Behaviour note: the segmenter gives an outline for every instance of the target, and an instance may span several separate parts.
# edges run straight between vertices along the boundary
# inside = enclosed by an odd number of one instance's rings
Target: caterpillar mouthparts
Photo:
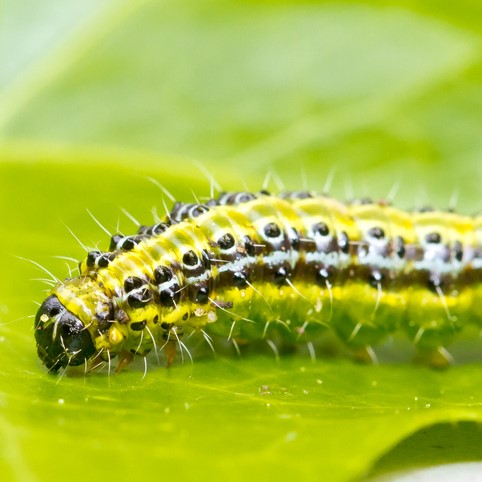
[[[445,347],[466,322],[482,324],[482,216],[469,217],[449,212],[429,210],[408,212],[397,209],[383,201],[376,202],[366,199],[343,203],[326,196],[304,191],[287,192],[275,195],[262,191],[257,193],[241,192],[224,193],[204,204],[176,203],[166,219],[151,226],[141,226],[135,235],[112,235],[109,251],[91,251],[79,266],[80,275],[57,284],[39,308],[34,325],[38,355],[50,371],[83,364],[92,367],[119,356],[118,372],[137,355],[144,356],[153,348],[165,351],[168,365],[172,364],[177,346],[187,351],[182,336],[196,330],[210,343],[210,333],[224,336],[236,345],[236,340],[266,339],[274,333],[289,343],[314,340],[329,326],[341,340],[359,354],[372,355],[371,347],[396,330],[404,330],[416,347],[433,364],[447,364]]]

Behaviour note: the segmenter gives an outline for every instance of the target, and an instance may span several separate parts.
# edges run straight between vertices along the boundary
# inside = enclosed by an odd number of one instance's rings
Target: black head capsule
[[[51,295],[41,305],[37,313],[34,326],[38,355],[50,371],[56,371],[61,367],[81,365],[95,353],[95,348],[90,334],[79,318],[65,308],[55,295]]]

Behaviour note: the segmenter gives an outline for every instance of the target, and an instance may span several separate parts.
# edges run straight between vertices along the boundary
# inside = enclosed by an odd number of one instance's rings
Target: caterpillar
[[[345,203],[327,196],[305,191],[284,192],[276,195],[262,192],[225,192],[203,204],[176,203],[163,221],[150,226],[141,226],[135,235],[112,235],[109,251],[91,251],[79,266],[80,275],[57,284],[39,308],[34,324],[38,355],[49,371],[84,364],[88,367],[118,357],[117,372],[127,366],[136,355],[145,357],[152,348],[163,347],[168,365],[173,362],[177,346],[183,348],[182,337],[187,333],[198,332],[222,335],[231,341],[263,339],[272,328],[287,342],[314,339],[329,327],[355,353],[371,356],[372,347],[397,330],[404,331],[421,354],[433,365],[447,364],[449,357],[445,348],[466,323],[482,324],[482,215],[472,217],[429,209],[408,212],[396,208],[386,201],[357,200]]]

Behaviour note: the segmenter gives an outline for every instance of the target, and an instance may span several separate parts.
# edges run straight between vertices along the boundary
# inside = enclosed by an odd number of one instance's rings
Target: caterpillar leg
[[[461,322],[463,310],[467,310],[467,305],[471,298],[461,294],[456,296],[444,294],[438,286],[434,293],[416,292],[411,296],[404,328],[409,337],[414,343],[416,350],[415,361],[439,369],[447,368],[453,362],[453,358],[444,347],[449,346],[457,334],[462,328]]]
[[[86,372],[91,372],[93,371],[100,366],[101,366],[106,363],[106,359],[105,361],[101,353],[97,353],[88,363],[86,368]]]
[[[349,318],[345,318],[335,325],[335,330],[338,336],[348,348],[354,360],[361,363],[370,364],[377,364],[378,360],[372,346],[377,345],[388,335],[393,331],[393,320],[388,320],[387,327],[375,324],[374,320],[366,319],[361,319],[359,322]]]
[[[166,361],[166,365],[168,369],[171,366],[175,359],[176,353],[177,343],[179,343],[175,340],[168,340],[165,345]]]
[[[370,345],[366,345],[361,347],[351,348],[351,352],[353,357],[355,361],[366,364],[374,364],[374,365],[378,364],[378,360],[376,355],[373,349]]]
[[[417,350],[415,357],[415,361],[418,363],[424,364],[436,369],[444,369],[451,365],[454,361],[452,355],[442,346],[437,347],[421,349]]]
[[[126,350],[124,350],[119,354],[119,358],[117,366],[115,372],[117,374],[119,373],[131,363],[134,357],[134,355],[130,352]]]

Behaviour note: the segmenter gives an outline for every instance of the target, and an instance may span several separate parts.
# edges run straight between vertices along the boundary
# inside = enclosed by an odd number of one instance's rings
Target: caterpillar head
[[[79,318],[65,308],[56,295],[50,295],[43,303],[38,310],[35,321],[35,335],[37,346],[38,355],[46,366],[52,371],[56,371],[62,367],[80,365],[94,354],[95,350],[91,336],[89,332]]]

